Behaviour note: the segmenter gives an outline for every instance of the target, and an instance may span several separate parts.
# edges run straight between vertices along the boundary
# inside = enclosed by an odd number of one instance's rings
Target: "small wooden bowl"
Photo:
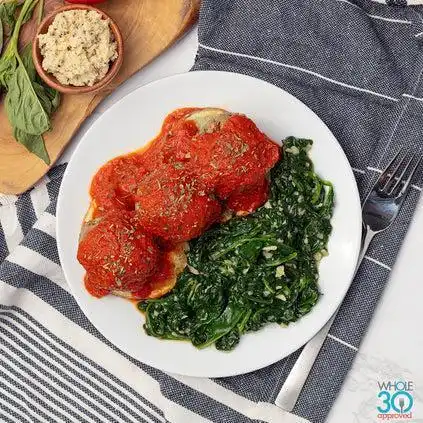
[[[37,72],[47,85],[64,94],[75,94],[92,93],[100,90],[106,87],[114,78],[117,74],[122,64],[124,51],[122,35],[117,25],[106,13],[99,9],[91,6],[83,5],[74,5],[70,6],[65,6],[57,9],[50,14],[43,20],[38,29],[32,44],[32,54],[35,68]],[[42,66],[43,57],[39,46],[38,35],[47,33],[49,27],[52,23],[56,15],[67,10],[92,10],[98,12],[104,19],[108,19],[110,23],[110,27],[117,44],[117,52],[118,56],[111,64],[108,72],[105,77],[91,86],[81,86],[63,85],[51,74],[45,71]]]

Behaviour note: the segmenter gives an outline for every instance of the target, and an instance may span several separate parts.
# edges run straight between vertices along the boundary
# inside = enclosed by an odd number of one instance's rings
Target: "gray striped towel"
[[[393,229],[380,237],[368,254],[345,300],[293,413],[286,413],[272,404],[299,352],[267,368],[245,375],[215,380],[174,376],[151,368],[120,352],[97,332],[77,306],[62,275],[55,242],[55,206],[64,166],[53,168],[35,189],[20,196],[1,196],[0,202],[0,422],[228,422],[239,423],[252,421],[293,423],[324,422],[350,367],[388,278],[421,192],[421,174],[417,180]],[[292,93],[315,111],[333,131],[351,161],[362,196],[379,173],[389,157],[401,147],[420,146],[423,124],[423,54],[421,40],[423,33],[422,7],[397,8],[365,0],[203,0],[199,28],[200,44],[195,68],[240,72],[264,79]]]
[[[415,5],[419,5],[423,4],[423,0],[373,0],[373,1],[386,4],[390,6],[400,6]]]

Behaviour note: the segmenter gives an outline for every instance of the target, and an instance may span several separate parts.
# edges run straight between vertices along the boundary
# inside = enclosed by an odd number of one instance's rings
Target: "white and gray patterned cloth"
[[[406,6],[411,5],[409,6],[416,5],[421,5],[423,4],[423,0],[371,0],[378,3],[382,3],[391,6]]]
[[[195,422],[241,423],[253,421],[295,423],[324,422],[350,367],[389,276],[421,192],[422,180],[420,174],[394,227],[379,238],[368,254],[346,298],[292,415],[281,410],[272,404],[300,351],[269,367],[246,375],[215,380],[174,376],[153,369],[120,352],[97,332],[78,307],[63,276],[57,252],[55,236],[55,205],[64,168],[63,164],[53,169],[36,188],[20,196],[0,196],[0,422],[167,422],[182,423]],[[240,72],[266,80],[292,93],[316,112],[331,129],[341,144],[353,167],[362,197],[389,157],[401,147],[415,148],[421,145],[423,122],[423,53],[421,41],[423,30],[423,9],[419,7],[392,7],[365,0],[203,0],[199,29],[200,44],[195,68]]]

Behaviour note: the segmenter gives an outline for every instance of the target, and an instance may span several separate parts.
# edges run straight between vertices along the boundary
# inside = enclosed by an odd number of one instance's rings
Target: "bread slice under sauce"
[[[159,287],[154,288],[152,292],[149,294],[148,299],[160,298],[172,290],[176,284],[178,275],[183,271],[187,264],[187,260],[185,252],[186,248],[185,245],[181,245],[174,250],[170,253],[170,259],[173,265],[173,269],[172,276],[167,280],[161,282]],[[130,291],[114,290],[110,293],[127,299],[137,299],[132,297],[132,293]]]

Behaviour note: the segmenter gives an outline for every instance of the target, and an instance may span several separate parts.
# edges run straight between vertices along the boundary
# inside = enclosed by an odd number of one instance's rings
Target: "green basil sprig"
[[[35,154],[47,164],[51,162],[44,144],[43,134],[51,129],[51,115],[57,108],[60,102],[60,97],[58,92],[46,86],[36,73],[32,59],[30,43],[20,53],[18,50],[19,35],[22,25],[31,18],[33,11],[40,0],[25,0],[21,7],[19,15],[15,23],[11,19],[12,6],[8,6],[7,11],[4,7],[15,3],[0,3],[1,8],[0,19],[4,29],[4,23],[13,24],[13,30],[6,49],[0,59],[0,89],[6,90],[5,103],[5,110],[13,130],[14,137],[31,152]],[[44,2],[39,3],[41,10],[37,18],[40,19]]]

